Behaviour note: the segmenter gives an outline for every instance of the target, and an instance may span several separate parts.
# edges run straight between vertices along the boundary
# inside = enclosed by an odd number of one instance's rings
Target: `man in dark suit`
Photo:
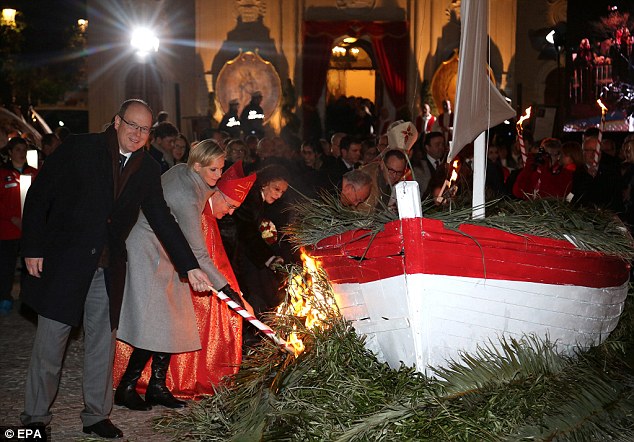
[[[175,145],[175,141],[179,133],[177,128],[172,124],[166,121],[165,121],[158,124],[152,128],[153,139],[150,146],[149,153],[161,166],[161,173],[165,173],[171,167],[174,165],[173,149]]]
[[[340,155],[326,171],[330,183],[333,187],[338,187],[341,182],[343,175],[359,166],[359,162],[361,158],[362,150],[362,146],[360,141],[347,135],[341,138],[339,146],[340,150]]]
[[[430,181],[423,196],[426,197],[433,194],[434,189],[442,187],[447,175],[447,167],[446,163],[447,149],[444,136],[441,132],[433,131],[425,135],[424,143],[426,155],[423,161],[423,166],[429,171]]]
[[[140,100],[129,100],[123,103],[112,124],[102,133],[71,136],[47,159],[28,194],[23,219],[22,251],[28,272],[22,286],[22,300],[38,313],[38,326],[26,382],[25,407],[20,419],[24,425],[48,425],[53,417],[50,410],[58,389],[64,353],[71,328],[83,322],[85,342],[83,393],[85,407],[81,414],[84,432],[108,438],[122,437],[122,433],[109,419],[113,401],[112,374],[115,337],[125,282],[126,262],[126,238],[137,219],[141,208],[181,275],[186,275],[195,290],[204,292],[210,283],[208,277],[200,270],[196,259],[164,200],[160,179],[160,167],[142,148],[146,143],[153,120],[152,112],[146,103]]]

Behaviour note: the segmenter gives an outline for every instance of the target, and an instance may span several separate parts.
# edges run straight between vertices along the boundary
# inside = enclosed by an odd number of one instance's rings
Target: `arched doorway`
[[[331,50],[326,82],[327,99],[335,99],[341,96],[356,96],[366,98],[375,103],[380,99],[381,84],[373,52],[371,42],[361,38],[344,36],[337,39]]]
[[[154,111],[156,113],[163,109],[163,96],[161,76],[155,66],[147,63],[140,63],[133,67],[129,72],[125,80],[125,93],[126,98],[139,98],[146,101]]]
[[[367,42],[376,64],[375,73],[375,84],[382,84],[395,109],[399,109],[406,104],[405,89],[407,66],[409,58],[409,37],[408,24],[404,22],[379,22],[337,21],[333,22],[317,21],[305,21],[303,28],[302,63],[302,108],[304,127],[304,136],[309,135],[305,129],[313,124],[306,123],[319,120],[318,107],[321,99],[324,95],[333,47],[343,35],[355,37],[361,42]],[[375,102],[379,102],[380,98],[375,89]]]

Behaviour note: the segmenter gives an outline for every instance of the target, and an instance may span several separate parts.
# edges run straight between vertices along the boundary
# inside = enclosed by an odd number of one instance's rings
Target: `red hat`
[[[217,188],[225,195],[241,204],[245,199],[256,179],[256,174],[254,173],[245,177],[242,166],[242,161],[238,161],[225,171],[217,183]]]

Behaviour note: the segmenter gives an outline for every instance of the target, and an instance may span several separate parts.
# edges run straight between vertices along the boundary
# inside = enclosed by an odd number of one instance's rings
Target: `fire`
[[[605,114],[607,112],[608,108],[602,103],[601,99],[597,99],[597,103],[601,108],[602,114]]]
[[[436,204],[443,204],[447,198],[451,198],[455,196],[457,192],[457,186],[454,185],[458,178],[458,174],[460,167],[460,161],[457,159],[452,162],[452,171],[449,179],[445,179],[442,187],[437,195],[435,199]]]
[[[299,338],[296,332],[293,332],[289,334],[287,341],[287,342],[293,349],[295,356],[296,357],[304,351],[305,347],[302,340]]]
[[[292,315],[303,319],[305,327],[309,329],[317,327],[322,327],[328,316],[328,311],[337,311],[337,306],[332,298],[324,296],[321,290],[313,281],[317,279],[320,268],[319,262],[302,251],[301,258],[303,262],[304,271],[302,275],[297,274],[289,281],[287,289],[289,296],[289,302],[285,305],[278,307],[278,314]],[[294,331],[290,334],[286,342],[294,348],[296,358],[304,349],[304,345],[294,326]],[[325,310],[323,306],[329,307]]]
[[[530,118],[531,114],[532,106],[529,106],[525,111],[524,115],[521,116],[516,125],[520,128],[521,128],[524,121]]]
[[[454,160],[452,164],[452,171],[450,179],[450,185],[454,183],[457,180],[458,176],[459,162],[458,160]]]

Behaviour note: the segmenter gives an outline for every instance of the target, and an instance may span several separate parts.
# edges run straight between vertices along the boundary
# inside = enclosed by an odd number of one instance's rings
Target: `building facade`
[[[190,139],[197,139],[206,125],[219,121],[230,99],[239,99],[242,108],[253,90],[263,88],[265,113],[271,130],[278,131],[287,122],[289,112],[302,117],[313,111],[322,117],[328,99],[338,94],[355,95],[362,93],[393,116],[417,113],[422,99],[438,106],[437,100],[450,97],[455,84],[454,68],[447,65],[459,46],[460,30],[460,0],[182,0],[177,2],[150,0],[88,0],[89,22],[88,45],[90,54],[87,65],[91,130],[99,130],[110,120],[119,103],[126,98],[137,97],[147,99],[156,111],[164,110]],[[530,103],[544,103],[547,78],[558,67],[555,60],[539,60],[539,51],[530,45],[529,34],[533,29],[544,28],[566,20],[566,0],[490,0],[490,71],[497,84],[519,110]],[[132,30],[138,26],[152,27],[160,40],[158,50],[140,58],[130,44]],[[344,38],[356,39],[356,43],[345,43]],[[358,57],[352,55],[352,47],[357,47]]]

